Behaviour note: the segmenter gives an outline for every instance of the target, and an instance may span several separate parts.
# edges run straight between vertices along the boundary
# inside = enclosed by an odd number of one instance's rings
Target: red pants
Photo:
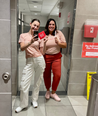
[[[61,53],[57,53],[59,54],[49,55],[46,54],[45,56],[44,56],[46,64],[46,66],[44,74],[44,80],[47,91],[51,86],[51,70],[52,68],[53,75],[52,90],[56,91],[61,77],[61,57],[62,57]]]

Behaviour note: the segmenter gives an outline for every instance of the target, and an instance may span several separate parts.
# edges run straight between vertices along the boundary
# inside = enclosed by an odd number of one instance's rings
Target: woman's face
[[[55,29],[55,22],[54,21],[50,21],[49,25],[48,26],[49,32],[53,32]]]
[[[33,23],[30,23],[31,29],[32,32],[37,31],[38,31],[40,24],[38,21],[34,21]]]

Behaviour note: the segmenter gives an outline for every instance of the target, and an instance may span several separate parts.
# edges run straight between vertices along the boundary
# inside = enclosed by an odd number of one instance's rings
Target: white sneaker
[[[28,107],[23,108],[19,107],[17,107],[15,111],[15,113],[18,113],[22,111],[22,110],[27,108]]]
[[[17,107],[15,111],[15,113],[17,113],[23,110],[22,109],[21,107]]]
[[[32,104],[35,109],[36,107],[37,109],[38,105],[37,101],[34,101],[30,103]]]

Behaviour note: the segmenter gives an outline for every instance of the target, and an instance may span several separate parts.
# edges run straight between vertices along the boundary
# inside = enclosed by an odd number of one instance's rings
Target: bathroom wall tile
[[[98,60],[97,58],[96,65],[96,72],[98,72]]]
[[[11,102],[12,100],[11,94],[5,94],[7,95],[3,94],[0,94],[0,102]]]
[[[0,52],[0,57],[3,58],[11,58],[11,47],[10,40],[11,42],[10,35],[10,28],[9,30],[10,26],[10,21],[0,21],[0,30],[3,30],[1,31],[0,32],[0,42],[1,40],[0,45],[0,49],[1,47]],[[5,25],[7,26],[4,26]]]
[[[73,44],[72,49],[72,58],[81,58],[82,49],[82,45],[78,45],[74,44],[76,45]]]
[[[95,71],[96,67],[95,69],[96,63],[96,59],[86,59],[80,58],[82,59],[72,59],[71,64],[71,70],[76,71]],[[93,65],[92,66],[92,64],[93,64]]]
[[[17,52],[17,42],[11,42],[11,46],[12,50],[11,54],[14,58],[16,55],[16,58],[18,53]]]
[[[69,95],[77,96],[75,95],[79,96],[82,95],[86,95],[86,91],[87,93],[86,89],[87,91],[86,87],[87,88],[86,84],[77,83],[79,84],[76,83],[72,84],[73,83],[69,83],[68,88],[68,95],[71,96]]]
[[[69,83],[87,83],[87,72],[79,71],[74,72],[76,71],[70,71]]]
[[[98,1],[95,1],[95,2],[91,0],[86,0],[85,2],[80,0],[78,1],[77,2],[77,14],[81,14],[90,15],[98,15],[98,6],[97,8]]]
[[[9,95],[1,95],[0,93],[0,116],[11,116],[12,112],[11,114],[12,104],[11,94]]]
[[[5,2],[4,0],[0,0],[0,19],[5,19],[10,20],[10,0],[8,0]]]

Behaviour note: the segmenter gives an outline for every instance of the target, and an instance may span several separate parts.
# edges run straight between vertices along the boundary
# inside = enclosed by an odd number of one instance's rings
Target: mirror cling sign
[[[81,56],[85,58],[87,57],[88,58],[98,58],[98,43],[87,42],[83,42],[82,51],[82,55]]]

